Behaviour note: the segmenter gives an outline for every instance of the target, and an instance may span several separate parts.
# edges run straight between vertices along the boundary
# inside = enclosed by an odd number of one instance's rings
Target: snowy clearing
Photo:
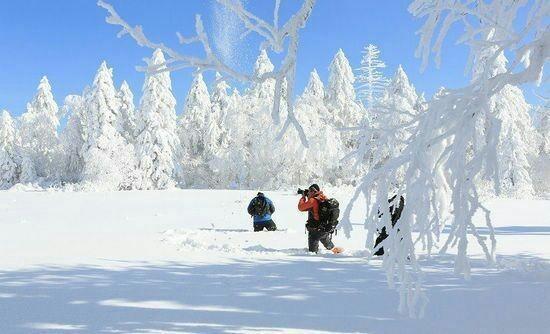
[[[471,242],[472,253],[480,255],[474,260],[471,282],[453,274],[452,255],[421,259],[425,274],[425,287],[430,300],[423,320],[411,319],[397,314],[398,294],[387,287],[386,278],[378,259],[367,263],[364,258],[364,232],[361,225],[356,225],[351,239],[346,239],[341,232],[335,238],[336,244],[346,248],[345,254],[333,255],[327,252],[315,256],[307,254],[303,223],[305,216],[296,211],[297,197],[291,192],[267,192],[277,208],[274,218],[281,231],[253,233],[245,209],[254,191],[174,190],[164,191],[97,193],[33,192],[11,191],[0,192],[0,253],[0,333],[62,333],[66,332],[113,333],[545,333],[550,326],[550,230],[549,200],[492,200],[487,203],[492,210],[498,241],[498,268],[486,268],[480,251]],[[344,206],[352,191],[342,189],[328,193],[340,199]],[[359,207],[352,213],[360,222],[363,208]]]

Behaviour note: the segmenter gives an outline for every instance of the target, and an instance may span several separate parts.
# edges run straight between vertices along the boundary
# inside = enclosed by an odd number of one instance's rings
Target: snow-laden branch
[[[195,57],[184,54],[164,44],[151,41],[145,34],[141,26],[132,26],[122,19],[113,6],[103,0],[99,0],[98,5],[108,11],[106,22],[113,25],[119,26],[122,30],[118,33],[119,37],[128,35],[135,40],[139,46],[161,50],[168,56],[165,63],[146,68],[137,69],[150,72],[165,71],[174,71],[186,68],[196,68],[198,72],[213,70],[227,75],[237,80],[260,83],[269,79],[275,79],[275,96],[272,115],[273,120],[276,125],[280,125],[282,83],[286,80],[288,93],[288,97],[286,103],[288,116],[277,137],[281,138],[291,125],[296,129],[304,146],[308,146],[307,136],[294,114],[293,94],[295,82],[296,60],[298,48],[298,33],[305,25],[317,0],[304,0],[300,9],[279,29],[279,18],[280,0],[276,0],[274,11],[274,20],[271,24],[247,10],[240,1],[228,0],[215,0],[230,10],[239,18],[247,30],[246,34],[254,32],[264,39],[261,48],[265,49],[269,48],[276,52],[280,53],[286,50],[285,56],[279,69],[267,72],[258,77],[238,71],[222,61],[214,51],[211,46],[200,15],[196,15],[195,22],[195,36],[185,37],[180,33],[176,33],[180,44],[201,43],[205,57]]]
[[[451,247],[456,247],[455,271],[470,278],[470,265],[468,255],[468,233],[480,244],[489,264],[494,263],[496,242],[489,212],[480,202],[477,184],[480,178],[491,179],[498,194],[500,181],[497,153],[501,123],[491,105],[493,97],[507,85],[518,85],[541,82],[544,66],[550,57],[550,32],[547,19],[550,12],[550,2],[542,0],[493,1],[469,0],[415,0],[409,8],[413,15],[426,18],[421,30],[417,56],[422,57],[424,67],[428,64],[429,56],[434,52],[438,64],[442,45],[451,26],[462,24],[464,32],[459,41],[468,44],[476,72],[470,85],[461,89],[444,92],[427,103],[427,111],[420,116],[413,135],[401,153],[369,171],[363,178],[344,214],[342,228],[348,236],[352,228],[350,214],[353,206],[362,193],[369,209],[364,221],[367,232],[367,247],[372,255],[376,231],[386,227],[389,236],[381,245],[385,251],[383,261],[390,285],[396,277],[400,285],[400,311],[408,311],[411,316],[419,315],[423,311],[416,308],[425,300],[421,287],[422,275],[416,257],[414,245],[421,242],[428,255],[438,246],[442,230],[448,226],[449,233],[440,250],[443,254]],[[401,217],[394,227],[389,219],[388,200],[393,195],[404,196],[406,203]],[[482,238],[473,222],[473,217],[478,209],[485,213],[485,223],[490,233],[489,244]],[[513,55],[512,61],[506,65],[498,62],[504,51]],[[380,132],[379,145],[383,145],[392,133]],[[527,15],[521,17],[521,26],[517,21],[523,7],[528,7]],[[411,233],[414,229],[419,235],[413,240]],[[483,132],[479,128],[480,121],[483,125]]]

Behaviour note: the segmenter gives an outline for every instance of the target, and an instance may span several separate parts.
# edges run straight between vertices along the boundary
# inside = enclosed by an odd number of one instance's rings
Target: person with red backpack
[[[254,232],[258,232],[265,229],[268,231],[276,231],[277,227],[271,216],[275,211],[274,203],[261,192],[258,192],[257,196],[251,200],[248,206],[247,210],[249,214],[253,217],[253,222]]]
[[[338,222],[338,217],[339,213],[338,202],[334,199],[330,199],[325,196],[317,184],[313,184],[306,190],[297,190],[302,196],[299,201],[298,206],[298,210],[304,212],[308,211],[308,217],[306,227],[308,234],[308,251],[317,253],[319,249],[319,242],[321,242],[326,249],[333,251],[333,253],[339,253],[343,251],[341,247],[336,247],[332,241],[332,235]]]

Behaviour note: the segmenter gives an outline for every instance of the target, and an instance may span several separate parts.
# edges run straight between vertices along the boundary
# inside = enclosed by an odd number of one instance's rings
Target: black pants
[[[374,248],[375,248],[381,243],[389,236],[386,230],[386,227],[383,227],[380,233],[376,239]],[[385,254],[383,247],[381,247],[373,254],[377,256],[381,256]],[[400,230],[398,228],[397,232],[399,235]],[[400,240],[404,239],[402,238],[402,236]]]
[[[388,235],[385,227],[383,227],[380,233],[376,239],[374,249],[388,237]],[[384,255],[384,251],[383,247],[380,247],[373,255],[380,256]]]
[[[269,221],[260,222],[256,222],[253,224],[254,228],[254,232],[264,231],[263,230],[264,228],[268,230],[269,231],[276,231],[277,229],[276,225],[273,220],[267,220]]]
[[[319,242],[321,242],[326,249],[331,249],[335,247],[332,241],[332,233],[324,231],[318,230],[314,230],[310,229],[308,232],[308,247],[310,252],[318,252],[319,248]]]

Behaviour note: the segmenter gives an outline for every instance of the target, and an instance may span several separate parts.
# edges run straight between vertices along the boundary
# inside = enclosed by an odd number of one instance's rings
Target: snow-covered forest
[[[338,50],[329,66],[329,77],[324,81],[313,68],[307,86],[296,98],[294,106],[297,118],[308,136],[309,147],[303,146],[297,133],[291,129],[278,141],[271,119],[271,109],[274,102],[275,79],[254,83],[241,90],[234,87],[218,73],[208,85],[200,72],[196,74],[183,106],[176,106],[174,94],[182,93],[173,88],[168,71],[146,74],[141,91],[132,90],[124,80],[118,89],[114,84],[115,71],[104,62],[100,65],[94,78],[81,95],[69,95],[59,107],[54,98],[55,89],[45,76],[40,80],[36,93],[21,116],[15,119],[3,110],[0,126],[2,153],[0,186],[7,189],[19,183],[42,187],[57,187],[75,190],[111,190],[185,188],[282,189],[317,182],[328,185],[356,185],[359,176],[394,156],[398,156],[415,130],[413,126],[403,126],[426,111],[428,104],[423,93],[417,92],[402,66],[392,70],[386,69],[380,50],[370,43],[364,50],[361,64],[350,64],[343,50]],[[547,107],[528,105],[519,87],[507,86],[495,97],[493,107],[502,118],[503,130],[499,139],[499,160],[502,176],[501,182],[506,194],[517,196],[544,194],[549,189],[543,180],[549,175],[543,161],[549,157]],[[274,69],[266,50],[262,49],[254,65],[254,76],[258,78]],[[151,66],[165,64],[163,52],[157,48],[148,61]],[[382,132],[389,128],[396,129],[389,140],[381,140]],[[431,100],[447,94],[443,87]],[[349,130],[367,124],[369,128],[358,131]],[[368,138],[361,147],[359,138]]]
[[[315,182],[334,185],[354,183],[358,174],[344,158],[357,147],[357,139],[343,129],[378,118],[367,105],[384,105],[388,111],[419,113],[425,100],[418,94],[402,68],[398,68],[390,83],[383,78],[364,75],[376,67],[367,63],[378,58],[377,54],[368,54],[356,72],[341,49],[337,51],[331,64],[329,78],[324,82],[313,68],[305,90],[296,98],[295,107],[297,116],[309,137],[309,148],[305,148],[292,130],[279,141],[270,121],[275,89],[274,79],[252,84],[241,91],[233,87],[218,73],[210,85],[206,84],[202,74],[196,74],[183,106],[176,105],[169,72],[147,74],[140,93],[134,93],[124,80],[118,90],[113,83],[114,71],[103,61],[94,79],[81,95],[66,96],[63,106],[58,106],[54,98],[51,84],[45,76],[41,79],[36,94],[21,117],[15,120],[4,110],[2,121],[2,144],[7,154],[3,159],[2,189],[8,188],[18,183],[30,183],[40,186],[62,187],[68,185],[77,189],[101,189],[116,190],[139,189],[166,189],[175,185],[185,188],[256,188],[275,189]],[[274,68],[266,51],[262,49],[254,65],[254,76],[259,78]],[[161,65],[165,63],[163,52],[157,48],[149,60],[149,65]],[[356,95],[366,96],[364,105]],[[63,118],[67,121],[65,126],[59,126]],[[138,97],[139,103],[134,103],[134,96]],[[373,157],[365,157],[365,164]]]

